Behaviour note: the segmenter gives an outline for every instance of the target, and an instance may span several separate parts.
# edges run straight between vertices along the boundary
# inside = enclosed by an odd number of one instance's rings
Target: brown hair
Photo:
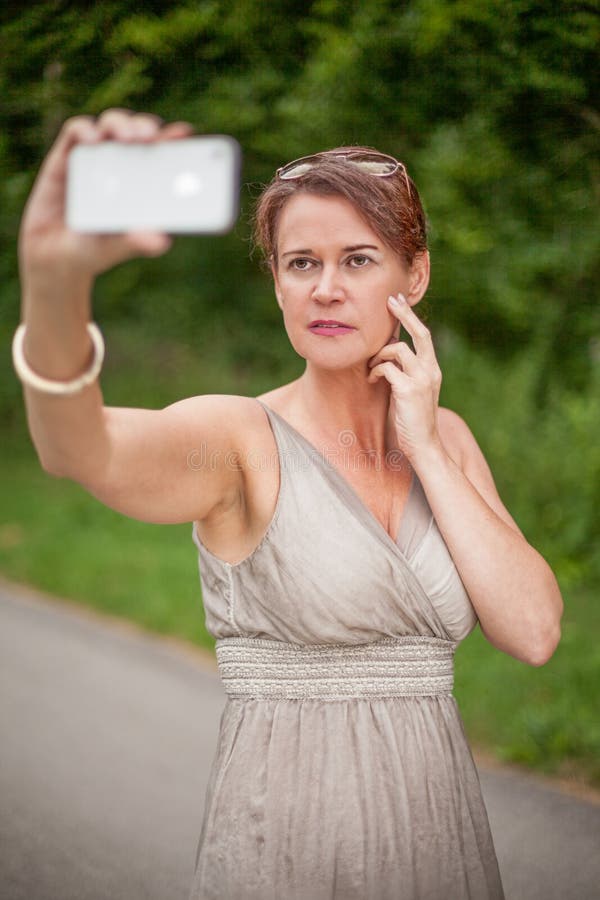
[[[399,254],[410,267],[416,254],[427,249],[426,219],[418,192],[414,183],[401,167],[393,175],[378,177],[349,164],[335,155],[346,151],[372,152],[372,147],[337,147],[323,152],[319,163],[296,179],[281,179],[276,176],[264,189],[258,199],[253,219],[255,244],[261,249],[267,260],[277,265],[277,233],[279,218],[286,203],[294,194],[307,193],[323,196],[340,196],[351,202],[381,240]]]

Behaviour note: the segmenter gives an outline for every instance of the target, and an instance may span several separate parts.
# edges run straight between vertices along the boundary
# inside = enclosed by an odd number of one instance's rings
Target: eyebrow
[[[344,247],[342,252],[354,252],[359,250],[368,249],[379,251],[381,249],[375,245],[362,244],[358,245],[355,245]],[[302,249],[288,251],[281,255],[284,257],[288,255],[306,255],[311,254],[315,251],[309,248],[304,248]]]

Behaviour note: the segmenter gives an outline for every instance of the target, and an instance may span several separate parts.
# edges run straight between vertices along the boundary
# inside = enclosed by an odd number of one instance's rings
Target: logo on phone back
[[[185,171],[178,174],[173,181],[173,190],[176,195],[182,197],[191,197],[196,196],[202,192],[203,188],[203,183],[201,178],[195,173],[191,171]]]

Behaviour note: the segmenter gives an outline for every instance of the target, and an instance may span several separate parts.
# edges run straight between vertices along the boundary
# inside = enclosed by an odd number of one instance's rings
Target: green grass
[[[594,590],[564,593],[565,607],[560,644],[550,661],[541,667],[528,666],[493,648],[478,629],[459,646],[456,656],[455,692],[470,740],[502,761],[521,764],[544,773],[578,780],[600,788],[600,718],[598,714],[598,685],[600,681],[600,610]]]

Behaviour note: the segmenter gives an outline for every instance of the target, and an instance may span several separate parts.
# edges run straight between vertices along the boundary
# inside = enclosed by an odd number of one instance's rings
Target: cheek
[[[302,330],[306,314],[305,309],[302,304],[295,302],[295,298],[284,290],[279,292],[282,294],[282,302],[279,303],[283,322],[289,337],[293,335],[298,336]]]
[[[277,295],[279,304],[283,311],[285,316],[291,320],[301,314],[306,305],[307,296],[306,289],[301,285],[299,285],[284,277],[279,279],[279,283]]]
[[[277,278],[274,283],[276,296],[277,296],[280,303],[285,301],[291,292],[288,278],[286,276],[285,272],[280,271]]]

